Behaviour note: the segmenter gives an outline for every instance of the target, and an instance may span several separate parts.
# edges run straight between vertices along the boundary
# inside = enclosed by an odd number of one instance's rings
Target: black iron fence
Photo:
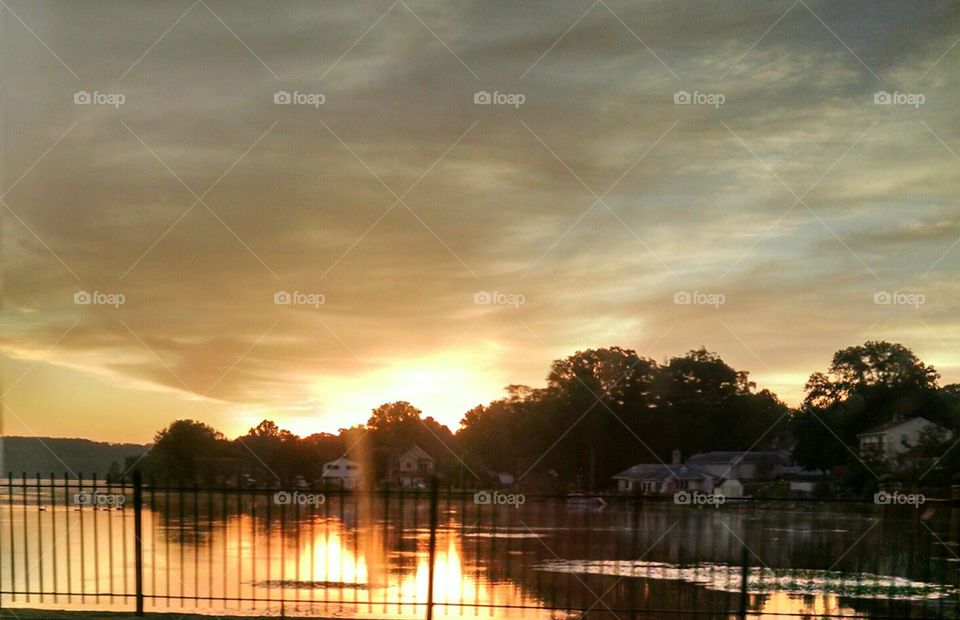
[[[117,483],[80,477],[10,477],[0,485],[0,602],[5,607],[157,611],[186,609],[211,613],[314,614],[368,617],[510,616],[531,617],[785,617],[958,618],[960,511],[952,502],[905,495],[877,501],[758,500],[691,493],[673,497],[524,494],[510,490],[467,491],[439,488],[364,492],[346,488],[215,488],[158,481]]]

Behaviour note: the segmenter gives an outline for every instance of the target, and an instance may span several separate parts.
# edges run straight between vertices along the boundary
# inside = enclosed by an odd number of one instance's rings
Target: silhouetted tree
[[[734,370],[715,354],[702,349],[674,358],[664,366],[619,347],[581,351],[553,363],[545,389],[537,390],[511,385],[509,397],[468,411],[456,436],[471,460],[487,468],[506,469],[522,474],[530,468],[555,470],[568,485],[601,488],[609,486],[613,473],[640,462],[668,461],[674,447],[687,454],[699,450],[763,448],[786,435],[789,408],[767,390],[756,394],[746,372]]]
[[[382,404],[373,411],[366,425],[367,435],[367,448],[372,455],[376,480],[384,480],[400,456],[415,445],[426,451],[434,459],[437,472],[449,476],[459,468],[459,457],[455,452],[456,443],[451,430],[431,417],[422,417],[422,411],[405,401]]]
[[[198,421],[183,419],[174,422],[167,427],[156,433],[151,454],[154,464],[152,471],[184,480],[193,478],[197,475],[207,473],[200,465],[203,459],[224,455],[224,438],[222,434],[206,424]]]
[[[262,477],[278,482],[288,483],[298,475],[313,478],[317,477],[318,468],[307,446],[294,433],[280,428],[274,421],[264,420],[234,441],[234,454],[245,461],[254,469],[260,472],[258,478]]]
[[[794,421],[794,431],[797,441],[794,456],[798,463],[807,467],[825,469],[845,465],[858,471],[866,469],[859,461],[857,435],[892,420],[920,416],[951,428],[956,426],[957,400],[950,389],[940,389],[937,384],[939,375],[933,367],[924,363],[910,350],[902,345],[883,341],[869,341],[862,345],[849,347],[836,352],[827,371],[813,373],[805,386],[806,397]],[[876,473],[886,467],[882,462],[866,464]]]

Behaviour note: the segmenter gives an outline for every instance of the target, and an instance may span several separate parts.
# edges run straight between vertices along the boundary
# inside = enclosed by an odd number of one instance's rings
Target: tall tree
[[[455,450],[455,440],[450,430],[431,416],[423,417],[420,409],[405,401],[397,401],[383,404],[373,410],[366,426],[376,471],[376,478],[384,478],[399,456],[415,445],[426,451],[435,461],[437,471],[448,476],[460,465]]]
[[[796,446],[794,456],[801,465],[814,468],[829,468],[846,463],[859,465],[855,456],[858,450],[856,435],[894,419],[921,416],[936,422],[952,425],[950,410],[945,404],[950,394],[938,388],[939,375],[933,367],[924,363],[909,349],[900,344],[883,341],[869,341],[862,345],[849,347],[836,351],[826,372],[813,372],[805,387],[806,397],[795,419]]]
[[[639,404],[644,401],[655,381],[656,363],[639,356],[635,351],[618,347],[579,351],[568,357],[554,362],[547,379],[547,393],[550,397],[544,404],[555,411],[553,418],[557,444],[554,456],[563,455],[557,466],[572,465],[578,483],[591,489],[607,485],[608,479],[623,462],[624,453],[630,445],[638,446],[639,421],[636,414]]]
[[[205,423],[181,418],[155,434],[152,455],[159,461],[158,466],[159,471],[180,479],[192,478],[196,473],[203,473],[199,464],[204,457],[214,457],[223,455],[225,444],[223,435]]]
[[[261,476],[276,478],[278,482],[288,482],[297,475],[311,475],[316,468],[311,466],[311,458],[304,445],[299,442],[299,438],[288,430],[281,429],[275,422],[266,419],[235,440],[235,453],[246,461],[254,468],[261,471]]]
[[[749,372],[736,370],[715,353],[702,348],[688,351],[685,355],[672,358],[662,369],[659,388],[663,405],[655,419],[658,436],[686,454],[712,450],[742,450],[769,447],[775,439],[786,432],[787,406],[768,391],[754,392],[755,384],[749,380]]]

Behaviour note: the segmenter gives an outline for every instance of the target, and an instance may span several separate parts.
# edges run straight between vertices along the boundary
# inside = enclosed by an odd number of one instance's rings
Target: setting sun
[[[502,396],[504,387],[510,382],[496,368],[494,356],[479,356],[476,352],[458,351],[394,362],[381,368],[372,368],[350,377],[317,379],[312,389],[314,398],[321,406],[316,419],[312,421],[291,418],[290,428],[297,431],[297,425],[313,425],[309,428],[334,431],[356,417],[358,411],[368,412],[384,402],[403,400],[413,403],[424,412],[424,416],[431,416],[452,428],[456,428],[465,412],[474,406]]]

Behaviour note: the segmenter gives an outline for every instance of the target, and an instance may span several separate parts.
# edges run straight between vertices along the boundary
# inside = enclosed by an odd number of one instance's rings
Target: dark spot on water
[[[367,589],[367,584],[334,581],[272,580],[267,581],[260,581],[253,584],[259,587],[274,588],[313,589],[325,589],[329,588],[346,589]]]

